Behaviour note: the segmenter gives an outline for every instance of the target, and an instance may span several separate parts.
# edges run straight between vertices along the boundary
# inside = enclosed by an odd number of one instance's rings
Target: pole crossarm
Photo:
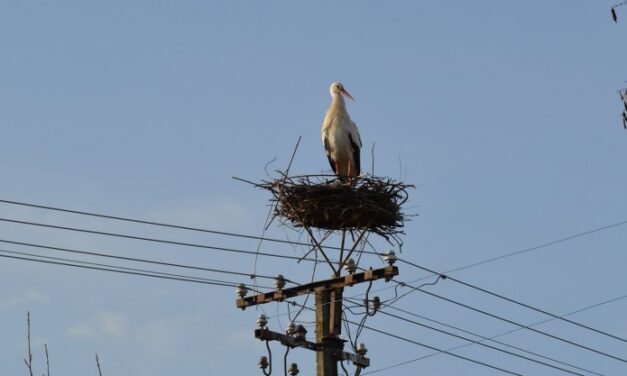
[[[395,265],[382,268],[353,274],[341,276],[326,280],[318,281],[289,288],[259,294],[252,296],[240,298],[236,300],[236,307],[243,309],[251,306],[289,299],[300,295],[309,294],[317,291],[337,289],[356,284],[381,279],[385,279],[386,283],[398,274],[398,269]]]
[[[276,332],[270,330],[266,328],[260,329],[255,329],[255,338],[259,339],[263,341],[278,341],[282,344],[291,348],[300,347],[305,348],[309,350],[316,351],[321,351],[323,345],[303,339],[298,339],[297,337]]]
[[[278,341],[283,345],[292,348],[299,347],[314,351],[323,351],[330,347],[336,347],[332,351],[337,361],[350,361],[356,366],[363,368],[367,368],[370,364],[370,359],[364,356],[343,351],[343,340],[331,341],[324,341],[320,343],[311,342],[293,335],[288,335],[272,331],[266,328],[256,329],[254,333],[256,338],[265,341]]]

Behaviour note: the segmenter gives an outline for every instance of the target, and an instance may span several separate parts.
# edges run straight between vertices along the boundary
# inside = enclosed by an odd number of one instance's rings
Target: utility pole
[[[315,292],[316,320],[316,342],[324,344],[324,350],[317,352],[316,356],[317,372],[317,376],[334,376],[338,374],[337,367],[337,362],[335,359],[334,353],[343,349],[344,342],[339,337],[341,331],[342,297],[343,287],[331,290],[323,290]]]
[[[277,341],[291,348],[299,347],[308,349],[316,352],[317,376],[338,376],[338,361],[349,361],[359,368],[367,368],[370,364],[369,359],[365,357],[366,348],[358,349],[357,355],[344,351],[344,340],[340,339],[343,296],[344,288],[361,283],[383,279],[387,282],[398,274],[398,268],[392,265],[397,259],[391,251],[386,257],[389,266],[379,269],[356,273],[352,270],[351,274],[284,289],[284,280],[281,284],[282,277],[278,276],[274,283],[278,290],[250,296],[246,296],[248,291],[245,286],[241,285],[237,292],[240,297],[236,301],[237,307],[243,309],[256,305],[285,300],[297,296],[314,293],[316,310],[316,331],[315,342],[306,341],[306,330],[300,324],[297,328],[288,329],[286,334],[271,331],[266,328],[267,318],[263,314],[257,319],[260,329],[255,330],[255,337],[264,341]],[[260,366],[266,375],[265,367],[263,367],[263,357]]]
[[[348,332],[352,352],[345,351],[345,341],[340,337],[343,317],[343,294],[348,287],[362,283],[369,283],[363,302],[365,313],[358,330],[362,329],[367,316],[373,316],[381,306],[380,298],[368,296],[373,282],[380,279],[387,281],[398,275],[398,268],[393,264],[398,260],[391,249],[385,255],[377,254],[388,266],[377,269],[357,269],[370,235],[374,234],[383,238],[390,244],[395,242],[401,247],[399,236],[405,220],[401,208],[408,198],[407,189],[412,186],[390,179],[366,175],[348,179],[329,180],[326,175],[311,175],[289,176],[289,170],[298,146],[298,142],[288,167],[278,180],[264,181],[260,184],[238,179],[270,192],[274,216],[284,219],[288,225],[308,235],[310,244],[298,244],[311,246],[303,258],[315,251],[332,271],[331,278],[285,289],[285,279],[279,273],[274,282],[276,290],[249,296],[247,287],[242,283],[237,290],[239,297],[236,301],[237,307],[243,309],[252,306],[274,302],[282,302],[298,296],[314,294],[315,302],[315,341],[307,341],[305,326],[291,322],[285,333],[274,332],[267,327],[268,319],[264,314],[259,315],[254,337],[266,342],[268,356],[261,357],[259,366],[265,376],[272,374],[272,354],[269,341],[277,341],[291,349],[298,347],[316,352],[316,376],[338,376],[338,362],[350,361],[356,368],[355,376],[359,376],[361,370],[370,366],[370,361],[366,356],[366,345],[357,343],[357,333],[354,340]],[[335,232],[341,242],[339,247],[322,246],[324,242]],[[293,364],[284,372],[293,376],[299,373],[297,365]],[[334,260],[326,253],[332,248],[339,251],[338,258]],[[358,255],[357,263],[350,257],[354,254]]]

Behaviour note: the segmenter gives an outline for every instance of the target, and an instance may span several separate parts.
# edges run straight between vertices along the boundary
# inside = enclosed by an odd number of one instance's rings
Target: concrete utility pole
[[[259,329],[255,330],[255,337],[264,341],[278,341],[291,348],[302,347],[316,352],[317,376],[338,376],[338,361],[349,361],[358,367],[365,368],[370,365],[369,359],[364,356],[364,352],[354,354],[344,351],[344,340],[340,339],[343,296],[343,288],[360,283],[382,279],[388,281],[398,274],[398,268],[390,264],[390,266],[384,268],[334,277],[328,280],[318,281],[286,289],[283,289],[281,283],[276,283],[278,290],[246,297],[247,289],[242,285],[238,290],[240,298],[236,300],[237,307],[243,309],[251,306],[284,300],[301,295],[315,293],[316,317],[316,332],[315,343],[306,340],[304,327],[300,326],[293,332],[289,332],[285,334],[271,331],[266,328],[267,320],[264,315],[258,319]],[[262,367],[265,375],[265,368]]]
[[[337,361],[334,354],[338,351],[342,351],[344,343],[339,337],[341,332],[342,299],[343,287],[331,290],[323,290],[315,292],[316,318],[316,343],[324,343],[324,350],[316,353],[317,376],[338,376]]]

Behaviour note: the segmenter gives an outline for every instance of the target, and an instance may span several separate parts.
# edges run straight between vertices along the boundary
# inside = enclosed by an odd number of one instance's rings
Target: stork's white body
[[[342,95],[350,96],[339,83],[333,83],[330,90],[333,99],[324,119],[322,127],[322,139],[329,162],[335,174],[341,177],[346,177],[353,178],[359,175],[360,171],[360,150],[362,145],[358,129],[356,125],[351,119],[346,109],[345,101]]]

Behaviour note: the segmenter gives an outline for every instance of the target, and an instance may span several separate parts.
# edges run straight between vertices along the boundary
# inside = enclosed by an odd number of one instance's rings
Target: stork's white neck
[[[331,107],[338,107],[345,110],[345,101],[342,95],[337,93],[333,93],[332,96],[332,100]]]

